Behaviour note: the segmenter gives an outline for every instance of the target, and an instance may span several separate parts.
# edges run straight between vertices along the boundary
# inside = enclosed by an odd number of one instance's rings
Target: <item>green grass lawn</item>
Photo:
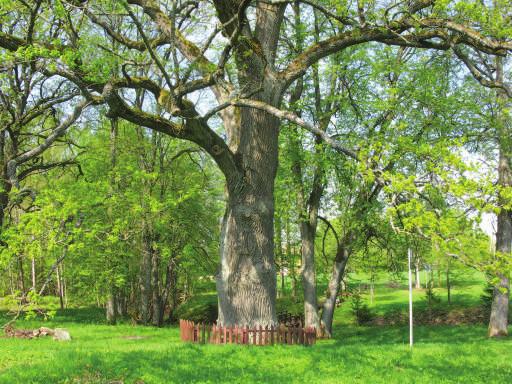
[[[160,329],[123,324],[116,326],[103,325],[102,311],[93,309],[72,309],[60,312],[46,326],[67,328],[74,339],[70,342],[57,342],[47,338],[30,340],[0,339],[0,384],[7,383],[388,383],[512,383],[512,339],[487,340],[485,325],[463,326],[422,326],[415,329],[415,346],[413,352],[408,349],[408,327],[354,327],[347,304],[336,314],[335,334],[333,339],[321,341],[313,347],[291,346],[225,346],[184,344],[180,342],[178,329],[174,327]],[[377,286],[373,309],[383,311],[382,306],[407,306],[407,296],[404,290],[387,288],[384,283]],[[454,305],[477,301],[482,287],[477,280],[472,284],[461,284],[454,289]],[[35,328],[43,325],[41,321],[18,321],[17,327]],[[421,305],[424,293],[416,291],[417,305]]]

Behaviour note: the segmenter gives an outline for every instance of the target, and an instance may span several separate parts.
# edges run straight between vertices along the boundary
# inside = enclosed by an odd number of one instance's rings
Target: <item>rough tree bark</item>
[[[235,158],[237,170],[235,175],[227,173],[226,208],[221,233],[221,257],[217,280],[217,287],[219,302],[219,323],[226,326],[237,325],[275,325],[277,321],[275,308],[276,288],[276,275],[274,259],[274,183],[278,161],[278,140],[280,119],[266,112],[251,108],[241,108],[237,110],[228,110],[221,115],[227,131],[228,145]],[[237,68],[239,87],[244,90],[256,90],[252,98],[279,108],[285,87],[285,82],[277,77],[274,66],[280,29],[286,5],[257,4],[255,31],[250,33],[243,12],[250,2],[240,2],[235,7],[227,1],[214,0],[221,23],[232,24],[225,28],[228,34],[247,34],[238,40],[233,48]],[[238,19],[238,31],[230,20],[238,15],[243,16]]]
[[[261,111],[245,109],[241,112],[242,122],[239,147],[240,165],[244,171],[243,180],[227,183],[227,204],[221,234],[221,260],[217,280],[217,288],[219,299],[219,323],[226,326],[237,325],[275,325],[276,321],[275,305],[276,289],[276,277],[274,260],[273,229],[274,202],[273,198],[274,182],[277,166],[278,134],[279,120]],[[273,89],[268,83],[266,89]]]

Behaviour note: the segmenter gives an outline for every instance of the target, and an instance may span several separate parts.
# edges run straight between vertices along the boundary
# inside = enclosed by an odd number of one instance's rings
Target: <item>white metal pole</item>
[[[413,345],[413,305],[412,284],[412,272],[411,268],[412,256],[412,251],[409,247],[408,252],[408,268],[409,290],[409,328],[410,344],[411,349]]]

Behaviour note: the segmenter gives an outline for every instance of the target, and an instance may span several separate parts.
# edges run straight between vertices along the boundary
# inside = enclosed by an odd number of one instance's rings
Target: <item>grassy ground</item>
[[[32,340],[0,339],[0,384],[13,383],[385,383],[512,383],[512,362],[510,358],[512,339],[487,340],[485,326],[457,326],[417,327],[415,334],[416,343],[413,352],[408,349],[408,327],[354,327],[347,304],[336,313],[335,337],[331,340],[321,341],[314,347],[284,346],[269,347],[194,345],[180,343],[177,328],[158,329],[127,325],[109,326],[103,324],[102,312],[94,309],[73,309],[62,312],[45,325],[52,327],[66,327],[73,336],[72,342],[56,342],[48,338]],[[399,289],[390,289],[384,282],[376,287],[376,295],[372,306],[378,313],[391,306],[406,306],[406,291]],[[473,284],[458,284],[453,293],[455,304],[476,303],[482,288],[476,280]],[[41,321],[19,321],[17,327],[41,327]],[[424,292],[416,291],[417,305],[422,305]]]

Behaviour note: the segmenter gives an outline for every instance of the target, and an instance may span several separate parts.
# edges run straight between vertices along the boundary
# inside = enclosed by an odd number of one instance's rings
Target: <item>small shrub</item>
[[[299,321],[304,325],[304,305],[303,300],[299,300],[288,297],[284,297],[282,298],[278,298],[276,302],[276,310],[277,318],[279,323],[298,323]]]
[[[433,287],[433,281],[429,280],[428,284],[427,282],[427,287],[425,291],[425,297],[427,301],[428,306],[431,307],[441,302],[441,300],[434,290]]]
[[[214,323],[218,317],[218,304],[216,295],[198,295],[200,296],[195,296],[178,306],[176,310],[176,318],[198,322],[204,322],[210,324]]]
[[[366,303],[363,302],[363,299],[360,291],[358,290],[354,292],[353,291],[351,303],[352,312],[355,318],[358,325],[362,325],[369,324],[375,317],[375,316]]]

